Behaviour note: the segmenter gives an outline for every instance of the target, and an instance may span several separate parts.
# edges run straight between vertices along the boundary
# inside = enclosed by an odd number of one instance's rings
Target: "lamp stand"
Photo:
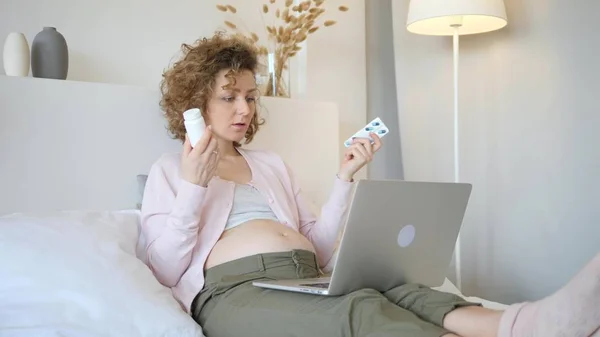
[[[408,5],[407,22],[406,27],[409,32],[422,35],[453,37],[454,107],[453,105],[454,129],[454,183],[460,183],[459,110],[458,96],[459,74],[459,36],[463,34],[476,34],[485,33],[501,29],[508,24],[504,0],[470,0],[450,1],[428,0],[410,0]],[[454,253],[455,262],[456,284],[459,290],[463,291],[462,277],[461,240],[461,230],[457,236]]]
[[[459,122],[458,99],[458,76],[459,54],[459,30],[462,25],[462,17],[457,17],[458,22],[450,24],[454,28],[453,39],[453,52],[454,94],[454,174],[454,179],[455,183],[459,182],[460,173],[459,158]],[[461,261],[461,247],[460,232],[456,240],[455,252],[455,269],[457,288],[462,292]]]

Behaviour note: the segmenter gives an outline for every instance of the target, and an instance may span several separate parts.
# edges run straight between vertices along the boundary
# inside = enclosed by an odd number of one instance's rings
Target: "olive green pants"
[[[320,276],[315,255],[309,251],[296,250],[288,252],[261,254],[236,260],[208,269],[205,273],[205,286],[192,303],[192,316],[202,327],[206,337],[278,337],[282,336],[313,337],[317,336],[332,337],[336,336],[345,337],[361,336],[378,337],[439,337],[449,332],[441,327],[445,315],[457,307],[479,304],[467,302],[455,295],[438,291],[416,284],[406,284],[381,293],[372,289],[362,289],[343,296],[323,296],[259,288],[251,284],[254,280],[311,278]]]

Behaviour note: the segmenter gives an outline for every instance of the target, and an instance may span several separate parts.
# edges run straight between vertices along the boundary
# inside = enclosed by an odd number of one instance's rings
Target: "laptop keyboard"
[[[300,286],[307,286],[311,287],[322,288],[326,289],[329,288],[329,283],[309,283],[307,284],[300,284]]]

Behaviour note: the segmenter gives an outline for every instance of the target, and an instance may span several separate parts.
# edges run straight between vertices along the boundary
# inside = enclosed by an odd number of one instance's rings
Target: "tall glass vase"
[[[263,96],[284,97],[290,97],[290,82],[289,59],[282,57],[280,53],[273,52],[261,56],[258,74],[257,75],[257,82]]]

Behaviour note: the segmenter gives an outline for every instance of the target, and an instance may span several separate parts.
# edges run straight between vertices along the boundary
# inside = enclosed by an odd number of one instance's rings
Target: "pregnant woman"
[[[554,336],[587,337],[600,335],[600,253],[564,287],[554,294],[537,302],[511,305],[506,311],[489,310],[451,294],[436,291],[417,284],[403,284],[382,294],[367,288],[341,296],[329,297],[264,289],[251,286],[253,280],[311,278],[320,276],[320,269],[332,260],[339,231],[348,210],[355,174],[372,160],[382,145],[381,140],[373,134],[374,143],[359,138],[346,150],[338,172],[332,172],[333,189],[318,218],[309,210],[290,167],[274,152],[243,149],[242,143],[249,143],[260,128],[259,95],[254,76],[257,65],[257,51],[243,39],[218,34],[183,47],[183,56],[163,75],[161,103],[172,135],[183,142],[181,154],[165,154],[154,163],[149,174],[142,209],[142,230],[147,240],[147,263],[159,281],[170,288],[185,309],[202,327],[207,337],[234,336],[368,336],[421,337]],[[200,108],[208,126],[202,138],[195,144],[190,144],[183,123],[183,112],[191,108]],[[368,225],[378,230],[376,222]]]

